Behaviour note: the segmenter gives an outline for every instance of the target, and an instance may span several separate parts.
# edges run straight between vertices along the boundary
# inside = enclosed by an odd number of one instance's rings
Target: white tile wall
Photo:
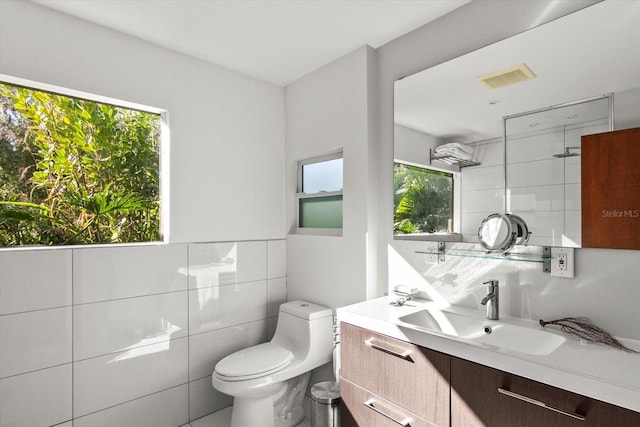
[[[73,251],[73,294],[74,304],[103,301],[115,299],[185,290],[187,282],[187,253],[185,245],[154,245],[114,247],[108,246],[97,248],[90,248]]]
[[[190,382],[189,385],[190,399],[189,403],[190,419],[197,419],[226,407],[232,405],[233,399],[229,396],[219,392],[213,388],[210,376]]]
[[[34,311],[16,314],[0,316],[0,378],[63,364],[71,362],[72,352],[71,319],[71,307],[58,308]]]
[[[16,250],[18,251],[0,251],[0,315],[12,313],[71,305],[72,263],[72,250]]]
[[[149,426],[158,427],[176,427],[188,421],[188,385],[181,385],[176,387],[136,399],[120,405],[102,410],[83,417],[77,418],[73,421],[75,427]]]
[[[286,244],[284,240],[199,244],[145,245],[4,251],[0,254],[0,426],[24,425],[47,426],[56,424],[82,426],[132,425],[177,426],[230,405],[233,399],[214,390],[209,377],[216,361],[236,350],[265,341],[274,331],[278,305],[286,300]]]
[[[123,403],[142,396],[187,383],[188,379],[187,367],[188,363],[188,341],[185,337],[172,341],[140,347],[123,352],[108,355],[85,360],[74,363],[74,416],[78,417],[104,408]]]
[[[268,306],[267,317],[276,317],[278,314],[280,305],[286,301],[286,278],[283,277],[275,279],[269,279],[267,283],[268,283]]]
[[[187,296],[186,291],[176,292],[79,305],[74,306],[74,361],[175,339],[187,336]]]
[[[215,286],[267,279],[267,242],[263,241],[253,242],[234,242],[199,244],[191,244],[189,250],[189,269],[190,273],[189,288],[197,288]]]
[[[64,365],[5,378],[0,380],[0,426],[4,427],[17,426],[50,426],[70,420],[72,416],[72,383],[71,364]]]
[[[225,285],[189,290],[189,329],[192,334],[204,332],[267,318],[267,284],[266,280],[256,282],[240,283],[236,285]]]
[[[286,276],[286,240],[273,240],[267,242],[267,278],[278,278]]]
[[[581,246],[581,216],[579,212],[581,204],[581,182],[580,157],[554,158],[553,155],[564,152],[564,147],[580,147],[582,135],[608,131],[607,119],[575,124],[566,128],[554,128],[539,131],[526,136],[509,139],[507,153],[508,166],[507,171],[508,192],[507,210],[523,217],[533,233],[529,244],[538,245],[571,246]]]

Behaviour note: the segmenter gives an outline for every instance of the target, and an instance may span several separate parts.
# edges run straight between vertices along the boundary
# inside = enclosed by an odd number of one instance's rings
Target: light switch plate
[[[574,277],[575,262],[574,261],[574,248],[556,247],[551,247],[551,276],[557,277],[570,278]]]

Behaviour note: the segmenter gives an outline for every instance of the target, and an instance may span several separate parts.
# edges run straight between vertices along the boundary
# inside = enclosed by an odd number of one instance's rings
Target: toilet
[[[231,427],[290,427],[299,423],[304,417],[302,403],[311,370],[332,361],[333,343],[333,314],[330,308],[304,301],[292,301],[280,305],[275,335],[271,341],[235,352],[219,361],[216,365],[212,377],[212,384],[218,391],[234,397],[232,415]]]

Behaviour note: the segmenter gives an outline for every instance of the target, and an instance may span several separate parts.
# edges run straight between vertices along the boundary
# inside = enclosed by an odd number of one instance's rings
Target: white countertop
[[[562,333],[555,327],[552,333],[560,333],[568,339],[549,355],[532,355],[491,347],[442,334],[424,332],[401,324],[397,319],[402,316],[427,308],[439,308],[432,302],[412,299],[403,306],[397,307],[388,304],[394,297],[383,297],[336,309],[338,320],[454,356],[590,397],[629,409],[640,413],[640,354],[630,353],[601,344],[585,343],[575,336]],[[505,317],[502,321],[543,330],[536,321]],[[640,341],[630,340],[621,340],[625,345],[640,351]],[[472,312],[465,309],[449,307],[446,310],[479,316],[479,312]]]

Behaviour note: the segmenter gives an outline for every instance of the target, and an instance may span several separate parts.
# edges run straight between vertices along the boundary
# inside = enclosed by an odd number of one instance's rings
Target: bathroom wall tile
[[[241,283],[253,281],[263,280],[267,278],[267,241],[252,241],[250,242],[239,242],[237,247],[238,253],[238,282]]]
[[[14,376],[0,380],[0,426],[50,426],[70,420],[72,416],[72,377],[71,364],[64,365]]]
[[[188,378],[188,338],[182,338],[176,340],[140,347],[127,351],[85,360],[74,363],[74,417],[78,417],[141,397],[186,383]]]
[[[242,283],[235,285],[226,285],[195,289],[189,291],[189,330],[191,334],[204,332],[267,318],[267,281],[258,281],[256,282]]]
[[[579,184],[581,181],[581,157],[577,156],[571,157],[564,158],[565,167],[565,171],[564,182],[571,184]]]
[[[189,288],[191,289],[229,284],[235,284],[237,281],[237,242],[223,242],[221,243],[193,243],[188,245],[189,257]]]
[[[226,356],[241,349],[262,343],[267,341],[267,327],[266,320],[258,320],[260,321],[246,323],[191,336],[189,340],[189,379],[194,380],[204,378],[210,378],[216,363]]]
[[[551,210],[560,211],[564,209],[564,194],[565,190],[563,185],[552,185],[548,186],[522,187],[509,188],[509,197],[508,210],[516,212],[527,211],[547,211]]]
[[[132,426],[174,427],[188,422],[188,385],[184,384],[176,387],[146,396],[78,418],[74,419],[74,427],[97,427]]]
[[[285,277],[286,275],[286,240],[273,240],[267,242],[267,279]]]
[[[494,166],[484,167],[465,168],[465,173],[461,174],[461,191],[468,191],[488,189],[504,189],[504,166]]]
[[[236,242],[193,244],[189,244],[189,271],[190,277],[189,284],[190,288],[197,288],[247,282],[252,281],[263,280],[267,278],[267,241],[249,241],[247,242]]]
[[[515,164],[507,166],[507,180],[509,188],[522,187],[527,187],[545,185],[564,184],[564,166],[563,159],[555,159],[528,162]]]
[[[196,419],[220,410],[226,407],[231,406],[233,402],[233,398],[218,391],[212,385],[210,377],[206,377],[189,383],[189,394],[190,398],[189,405],[190,419]]]
[[[187,301],[187,291],[178,292],[79,305],[74,306],[74,359],[79,360],[147,345],[170,340],[186,336],[188,324],[187,315],[188,308]]]
[[[487,190],[463,191],[461,197],[462,201],[461,206],[461,214],[476,212],[488,213],[501,212],[504,210],[504,190],[489,189]]]
[[[526,137],[509,137],[507,148],[507,163],[522,163],[552,158],[553,154],[558,154],[564,152],[564,137],[562,128],[555,128],[553,129],[546,129],[528,134]]]
[[[71,307],[58,308],[1,316],[0,321],[0,377],[5,377],[39,369],[60,365],[71,362],[72,348]]]
[[[123,246],[77,249],[73,250],[74,304],[78,304],[185,290],[187,285],[187,246],[182,244],[170,245],[153,245]]]
[[[578,211],[581,210],[581,184],[566,184],[564,190],[565,188],[564,200],[565,198],[565,209],[568,210]]]
[[[267,315],[270,317],[277,316],[279,312],[279,308],[282,303],[286,302],[287,291],[286,284],[286,278],[282,277],[284,278],[270,279],[267,281],[268,285],[268,290],[267,299],[268,297]]]
[[[481,162],[483,167],[504,165],[504,145],[501,137],[489,140],[472,143],[471,145],[473,149],[474,153],[473,157]]]
[[[64,249],[54,249],[50,250],[29,250],[1,251],[0,256],[0,314],[6,314],[71,305],[72,277],[72,251]]]
[[[274,316],[275,317],[269,317],[267,320],[267,329],[268,331],[267,336],[267,340],[270,341],[273,337],[275,335],[275,331],[277,326],[278,317]]]

